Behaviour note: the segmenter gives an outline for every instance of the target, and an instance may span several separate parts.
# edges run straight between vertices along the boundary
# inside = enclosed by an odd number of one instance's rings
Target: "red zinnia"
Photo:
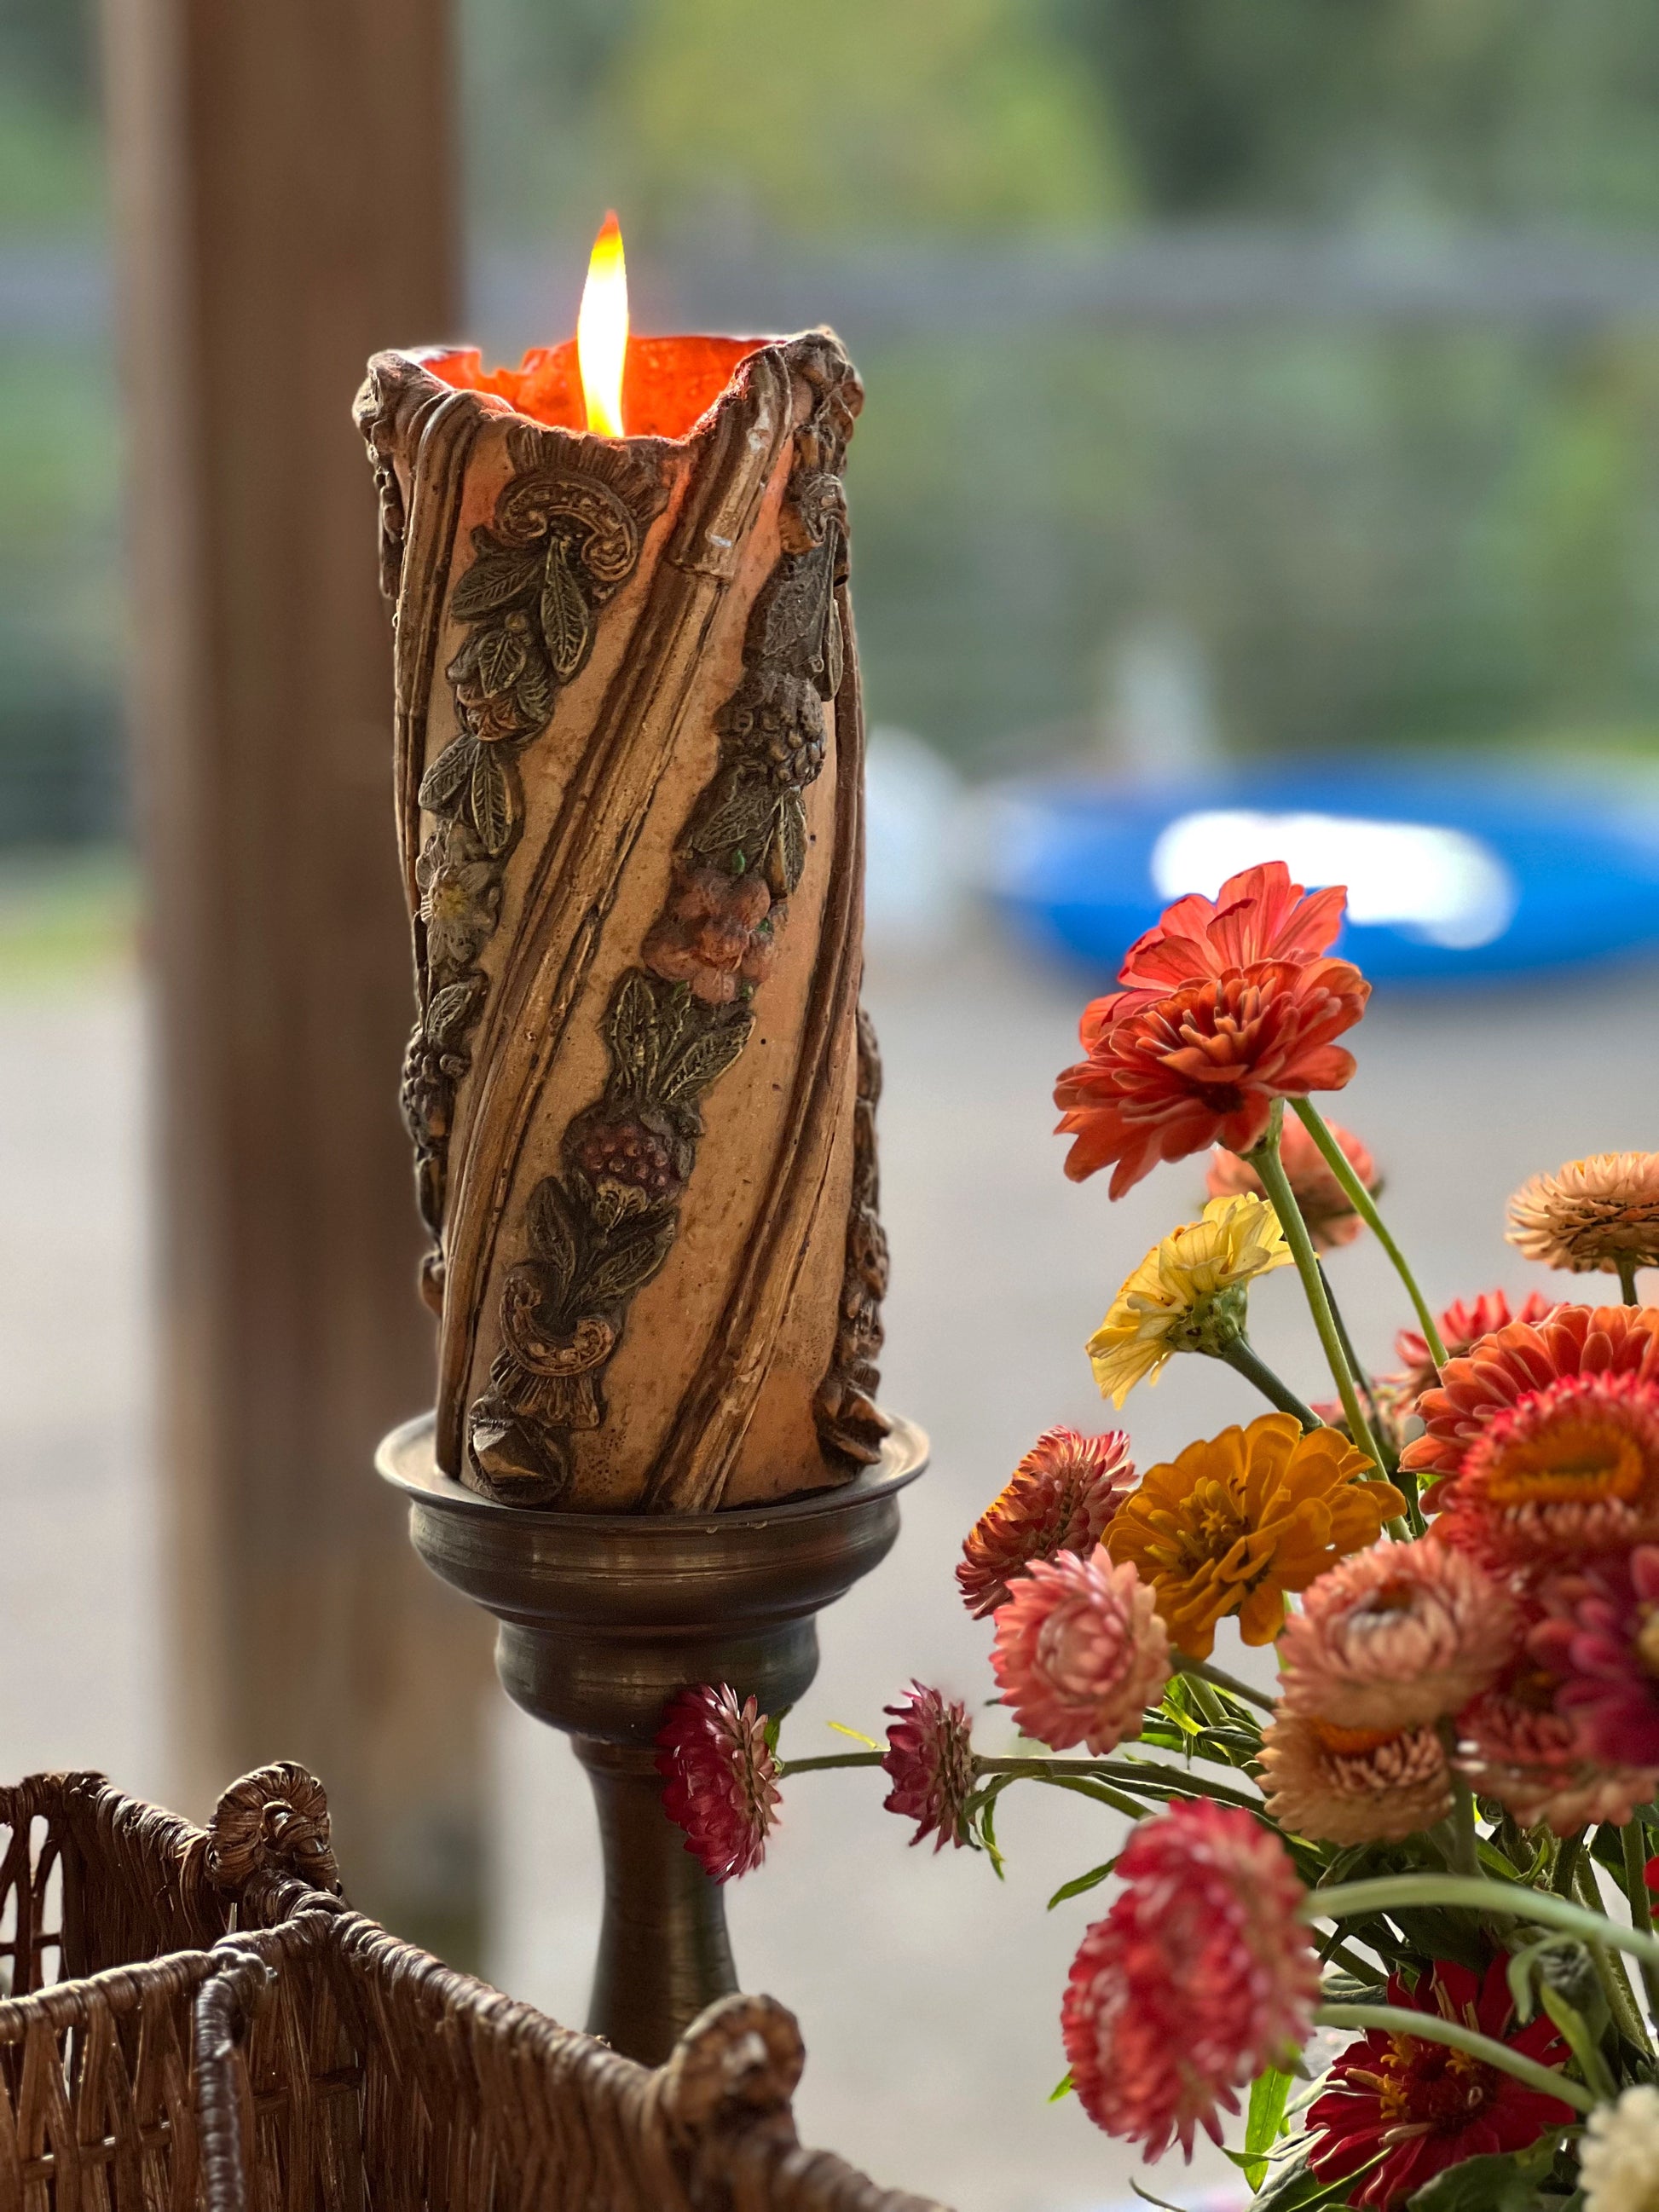
[[[1437,1330],[1449,1360],[1466,1356],[1477,1341],[1515,1322],[1535,1323],[1547,1318],[1559,1302],[1532,1291],[1519,1308],[1512,1310],[1506,1293],[1497,1289],[1481,1294],[1473,1301],[1453,1301],[1437,1317]],[[1407,1328],[1395,1334],[1395,1352],[1406,1368],[1405,1380],[1413,1396],[1437,1383],[1437,1373],[1425,1337],[1418,1331]]]
[[[1062,1553],[1089,1555],[1135,1477],[1126,1434],[1116,1431],[1087,1436],[1063,1425],[1046,1430],[1019,1462],[1006,1485],[969,1532],[955,1575],[971,1615],[986,1618],[1008,1600],[1010,1585],[1025,1574],[1033,1560],[1051,1559]]]
[[[1189,2158],[1197,2126],[1220,2142],[1219,2112],[1237,2112],[1237,2093],[1268,2066],[1286,2066],[1310,2034],[1320,1980],[1314,1948],[1297,1912],[1305,1893],[1282,1843],[1243,1809],[1193,1799],[1138,1826],[1116,1864],[1125,1888],[1104,1918],[1088,1928],[1071,1970],[1061,2011],[1062,2036],[1074,2086],[1085,2112],[1106,2133],[1138,2142],[1155,2159],[1176,2140]]]
[[[965,1810],[975,1778],[970,1745],[971,1726],[963,1704],[917,1681],[898,1704],[884,1708],[894,1723],[887,1732],[888,1751],[880,1763],[895,1786],[884,1802],[884,1808],[919,1822],[910,1841],[914,1846],[933,1832],[935,1853],[948,1842],[959,1848],[968,1841]]]
[[[1438,1511],[1452,1502],[1468,1448],[1493,1418],[1564,1376],[1580,1374],[1632,1375],[1659,1382],[1659,1310],[1562,1304],[1536,1322],[1518,1320],[1476,1341],[1465,1356],[1449,1360],[1437,1385],[1425,1391],[1418,1406],[1427,1432],[1407,1447],[1401,1465],[1436,1479],[1424,1502],[1428,1510]]]
[[[1078,1181],[1115,1163],[1109,1195],[1117,1199],[1158,1163],[1183,1158],[1216,1143],[1243,1154],[1262,1139],[1274,1099],[1343,1087],[1355,1072],[1353,1056],[1333,1041],[1361,1018],[1370,988],[1355,967],[1340,960],[1322,958],[1306,962],[1262,961],[1182,985],[1166,997],[1144,1002],[1091,1035],[1089,1015],[1082,1028],[1089,1057],[1061,1073],[1054,1096],[1063,1110],[1058,1130],[1075,1138],[1065,1164],[1067,1176]]]
[[[1573,2121],[1573,2108],[1450,2046],[1414,2036],[1373,2029],[1344,2051],[1326,2077],[1329,2085],[1308,2111],[1308,2130],[1317,2136],[1309,2160],[1317,2178],[1332,2182],[1364,2172],[1363,2184],[1347,2203],[1391,2212],[1440,2170],[1474,2156],[1518,2150]],[[1546,2014],[1515,2029],[1504,1957],[1493,1960],[1482,1979],[1459,1964],[1441,1960],[1412,1994],[1398,1978],[1389,1981],[1389,2003],[1462,2021],[1547,2066],[1560,2066],[1571,2057],[1568,2047]]]
[[[746,1873],[761,1864],[780,1801],[776,1763],[767,1741],[767,1723],[752,1696],[739,1708],[731,1686],[703,1685],[681,1692],[669,1705],[657,1737],[656,1768],[664,1778],[663,1806],[670,1819],[687,1833],[686,1846],[717,1883]]]

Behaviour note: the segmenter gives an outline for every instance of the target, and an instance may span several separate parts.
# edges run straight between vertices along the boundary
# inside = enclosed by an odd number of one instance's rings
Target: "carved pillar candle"
[[[422,1287],[438,1317],[437,1454],[442,1469],[498,1501],[580,1510],[681,1512],[762,1502],[844,1482],[878,1456],[885,1424],[872,1402],[886,1258],[876,1211],[875,1043],[860,1013],[863,733],[849,601],[842,467],[862,390],[837,340],[820,331],[780,342],[636,338],[628,348],[622,437],[589,434],[574,344],[532,351],[518,371],[485,371],[472,350],[376,356],[356,407],[380,485],[384,586],[395,604],[395,811],[414,941],[417,1016],[402,1087],[431,1248]]]

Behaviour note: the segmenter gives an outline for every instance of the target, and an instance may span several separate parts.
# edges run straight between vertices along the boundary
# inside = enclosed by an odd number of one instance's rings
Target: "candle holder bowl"
[[[899,1532],[898,1493],[927,1467],[927,1439],[913,1424],[894,1418],[879,1460],[846,1486],[770,1505],[687,1515],[595,1514],[505,1507],[465,1487],[437,1467],[430,1413],[391,1431],[375,1455],[379,1474],[408,1498],[413,1547],[430,1571],[495,1617],[497,1673],[509,1698],[538,1720],[569,1735],[593,1790],[603,1853],[604,1906],[587,2027],[622,2053],[647,2063],[659,2063],[703,2008],[738,1987],[721,1895],[664,1812],[653,1743],[667,1700],[689,1685],[726,1682],[771,1713],[795,1704],[813,1680],[818,1661],[816,1615],[881,1563]]]

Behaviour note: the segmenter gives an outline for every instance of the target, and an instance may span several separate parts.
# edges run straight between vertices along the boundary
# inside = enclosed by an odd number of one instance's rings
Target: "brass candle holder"
[[[703,2008],[738,1987],[720,1887],[708,1878],[664,1812],[653,1745],[666,1701],[688,1684],[725,1681],[773,1713],[795,1704],[812,1681],[818,1661],[816,1615],[884,1559],[899,1531],[898,1492],[925,1469],[927,1443],[910,1423],[891,1420],[879,1461],[848,1484],[785,1504],[710,1514],[606,1516],[509,1509],[471,1492],[437,1468],[430,1414],[393,1431],[377,1455],[380,1473],[409,1498],[411,1540],[428,1567],[497,1619],[496,1667],[509,1697],[539,1720],[569,1735],[594,1791],[603,1851],[605,1899],[588,2027],[629,2057],[659,2064]]]
[[[378,1463],[410,1500],[412,1540],[428,1567],[496,1617],[498,1671],[514,1701],[571,1736],[596,1793],[606,1887],[591,2027],[633,2057],[659,2062],[702,2007],[736,1986],[720,1894],[664,1814],[653,1746],[667,1699],[690,1684],[723,1681],[774,1712],[798,1699],[817,1668],[816,1614],[880,1561],[897,1534],[897,1493],[925,1465],[925,1440],[875,1403],[887,1255],[877,1210],[875,1038],[861,1011],[864,741],[841,471],[863,392],[832,332],[775,340],[608,337],[620,389],[588,385],[589,288],[581,339],[492,371],[468,349],[376,356],[356,407],[380,489],[382,580],[395,610],[393,788],[416,985],[402,1097],[431,1245],[422,1286],[439,1324],[435,1413],[388,1437]]]

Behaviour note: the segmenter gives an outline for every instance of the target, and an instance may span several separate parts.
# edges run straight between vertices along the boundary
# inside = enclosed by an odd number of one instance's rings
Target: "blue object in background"
[[[988,886],[1020,936],[1042,950],[1068,956],[1109,976],[1169,901],[1191,890],[1213,896],[1226,876],[1260,860],[1283,859],[1304,884],[1347,884],[1350,912],[1338,947],[1373,980],[1463,982],[1594,963],[1659,947],[1659,793],[1604,777],[1534,775],[1492,760],[1450,763],[1316,758],[1268,763],[1161,786],[1069,780],[1009,785],[994,799]]]

